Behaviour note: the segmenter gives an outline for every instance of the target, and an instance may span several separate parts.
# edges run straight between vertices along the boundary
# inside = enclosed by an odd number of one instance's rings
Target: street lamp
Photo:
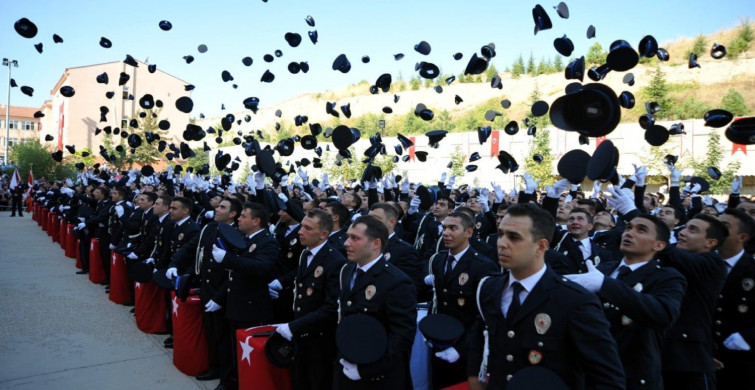
[[[6,129],[4,150],[5,152],[4,163],[7,165],[9,162],[9,119],[10,107],[11,85],[11,71],[12,67],[18,67],[18,60],[10,60],[7,58],[3,58],[2,65],[8,67],[8,94],[7,98],[6,119]]]

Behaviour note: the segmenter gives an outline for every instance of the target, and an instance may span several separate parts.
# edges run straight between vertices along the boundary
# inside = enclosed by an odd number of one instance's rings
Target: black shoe
[[[172,342],[170,343],[166,343],[164,344],[164,348],[169,349],[173,349],[173,344]]]
[[[122,304],[124,306],[130,307],[134,306],[134,302],[132,300],[131,302],[127,302]]]
[[[132,308],[130,311],[130,313],[135,313],[135,308]]]
[[[195,377],[195,379],[196,379],[200,381],[207,381],[212,380],[219,379],[219,373],[215,370],[211,369],[206,372]]]
[[[215,386],[214,390],[229,390],[233,389],[232,387],[221,383],[216,388]]]
[[[10,217],[15,217],[17,215],[10,215]]]
[[[88,270],[79,270],[81,271],[77,271],[76,274],[88,274]]]
[[[173,336],[169,336],[169,337],[165,339],[164,344],[171,344],[172,346],[173,342]]]

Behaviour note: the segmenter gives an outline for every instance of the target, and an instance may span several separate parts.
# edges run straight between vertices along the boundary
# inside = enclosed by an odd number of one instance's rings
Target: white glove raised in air
[[[600,290],[604,281],[604,274],[595,268],[592,260],[586,260],[587,272],[580,274],[566,274],[564,277],[580,285],[591,292],[596,293]]]
[[[730,193],[733,194],[739,195],[741,190],[742,179],[742,175],[740,175],[734,177],[731,184],[731,189]]]
[[[410,204],[408,211],[409,214],[413,214],[417,212],[421,202],[420,198],[416,195],[411,199]]]
[[[634,201],[634,196],[631,189],[627,188],[619,188],[612,186],[607,188],[607,191],[612,195],[609,199],[608,197],[607,200],[608,205],[616,209],[620,213],[624,215],[636,209]]]
[[[525,173],[524,176],[525,185],[525,189],[524,192],[528,194],[533,194],[537,188],[539,184],[539,180],[536,181],[531,173]]]

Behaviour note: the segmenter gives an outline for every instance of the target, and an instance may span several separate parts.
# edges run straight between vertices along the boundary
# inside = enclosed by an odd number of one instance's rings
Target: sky
[[[66,68],[123,60],[128,54],[196,86],[191,95],[195,105],[191,115],[214,117],[243,110],[243,99],[258,96],[261,107],[271,106],[304,93],[338,89],[367,79],[372,84],[383,72],[408,81],[415,73],[414,66],[417,61],[434,62],[445,75],[462,73],[470,57],[484,45],[494,42],[497,54],[491,61],[501,72],[521,54],[527,61],[531,52],[536,60],[557,56],[552,40],[565,34],[574,42],[573,58],[584,54],[596,40],[606,49],[616,40],[624,39],[635,47],[643,36],[652,35],[662,44],[681,37],[692,37],[738,26],[743,18],[755,16],[755,1],[723,0],[714,2],[699,0],[606,1],[578,0],[567,2],[570,12],[569,19],[561,19],[554,9],[558,2],[513,1],[387,0],[376,1],[350,0],[254,0],[206,1],[140,0],[95,2],[83,0],[0,0],[0,57],[18,60],[20,66],[12,69],[12,76],[20,86],[27,85],[35,89],[34,97],[27,97],[17,87],[11,90],[11,105],[40,107]],[[537,3],[543,6],[553,22],[552,29],[533,34],[532,9]],[[36,37],[28,40],[15,32],[13,24],[22,17],[30,19],[40,29]],[[344,74],[331,69],[333,60],[340,54],[346,54],[352,64],[351,72]],[[290,74],[286,68],[291,61],[308,61],[310,73]],[[0,104],[7,104],[7,68],[3,66],[0,76]],[[283,38],[288,31],[302,35],[302,42],[297,48],[291,48]],[[412,48],[422,40],[429,42],[432,48],[430,55],[424,57]],[[270,63],[263,62],[263,56],[279,49],[284,55]],[[276,75],[273,83],[261,83],[260,78],[267,69]],[[584,34],[591,23],[596,29],[596,37],[589,41]],[[220,77],[223,70],[229,70],[235,81],[224,83]],[[112,49],[99,47],[100,36],[113,41]],[[312,44],[306,33],[316,29],[319,37],[317,44]],[[160,30],[160,20],[168,20],[174,25],[170,31]],[[308,26],[305,20],[308,14],[315,19],[315,27]],[[55,45],[52,34],[59,34],[65,41]],[[241,61],[247,55],[254,60],[248,68]],[[182,58],[187,55],[194,55],[195,61],[188,65]],[[202,55],[196,48],[202,43],[209,50]],[[451,57],[458,51],[465,55],[457,62]],[[38,53],[33,46],[43,42],[43,54]],[[367,54],[372,61],[364,65],[360,59]],[[399,62],[393,58],[398,52],[406,55]]]

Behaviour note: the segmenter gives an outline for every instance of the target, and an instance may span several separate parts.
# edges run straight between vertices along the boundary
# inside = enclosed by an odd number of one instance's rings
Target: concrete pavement
[[[129,389],[213,389],[219,381],[200,382],[179,372],[172,364],[172,350],[163,348],[162,343],[166,336],[144,334],[137,328],[129,307],[113,304],[107,297],[102,286],[91,283],[86,275],[76,275],[75,260],[65,257],[62,249],[25,213],[23,218],[10,218],[8,212],[0,212],[0,389]]]

